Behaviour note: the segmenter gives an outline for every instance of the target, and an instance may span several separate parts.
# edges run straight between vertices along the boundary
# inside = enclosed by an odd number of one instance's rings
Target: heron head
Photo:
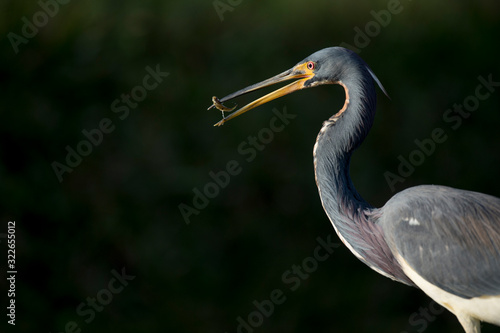
[[[292,80],[294,81],[285,86],[270,93],[254,101],[235,111],[213,126],[220,126],[229,120],[234,118],[256,107],[280,97],[302,89],[313,87],[326,84],[338,84],[353,77],[361,68],[366,68],[365,72],[372,76],[385,93],[385,91],[376,77],[360,57],[352,51],[341,47],[329,47],[314,53],[298,63],[290,69],[282,73],[268,79],[245,88],[226,96],[220,100],[221,103],[262,88],[279,83]],[[216,106],[214,103],[209,109]]]

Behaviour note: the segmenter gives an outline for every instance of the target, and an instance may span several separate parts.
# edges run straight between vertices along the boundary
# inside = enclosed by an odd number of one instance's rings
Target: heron
[[[282,82],[294,81],[244,106],[224,118],[213,126],[219,126],[249,110],[292,92],[328,84],[338,84],[345,89],[345,101],[343,107],[323,123],[313,148],[313,158],[316,183],[323,208],[338,236],[348,249],[362,262],[377,272],[393,280],[419,288],[436,302],[453,313],[467,333],[480,333],[481,321],[500,326],[500,199],[487,194],[435,185],[422,185],[408,188],[394,195],[380,208],[371,206],[356,190],[349,175],[349,167],[352,154],[365,139],[374,121],[376,105],[376,84],[387,95],[383,86],[369,66],[353,51],[340,47],[329,47],[316,52],[280,74],[226,96],[209,108],[216,107],[222,110],[222,103],[250,92]]]

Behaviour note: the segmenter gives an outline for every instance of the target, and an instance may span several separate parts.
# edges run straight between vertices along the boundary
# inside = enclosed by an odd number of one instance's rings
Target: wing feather
[[[397,251],[419,275],[431,283],[455,295],[466,298],[500,295],[500,199],[495,197],[480,193],[455,189],[448,187],[427,185],[410,188],[396,195],[383,207],[380,222],[392,251]]]

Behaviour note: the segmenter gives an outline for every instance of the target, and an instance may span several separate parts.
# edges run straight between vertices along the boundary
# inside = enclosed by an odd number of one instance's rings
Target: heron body
[[[343,108],[325,121],[319,133],[313,150],[315,177],[323,207],[339,237],[357,258],[379,273],[399,282],[418,287],[437,302],[455,314],[467,333],[480,332],[480,320],[500,326],[500,199],[489,195],[441,186],[418,186],[407,189],[395,195],[381,208],[376,208],[367,203],[355,189],[349,175],[349,164],[353,152],[364,140],[373,123],[376,105],[375,82],[385,92],[379,81],[365,62],[355,52],[339,47],[331,47],[314,53],[286,72],[225,97],[222,102],[268,85],[292,79],[299,79],[245,106],[217,124],[219,125],[257,106],[294,91],[325,84],[339,84],[345,88],[346,100]]]

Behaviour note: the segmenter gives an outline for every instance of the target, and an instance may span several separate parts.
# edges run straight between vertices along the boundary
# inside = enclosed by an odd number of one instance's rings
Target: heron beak
[[[299,79],[291,83],[264,96],[246,105],[234,112],[217,123],[213,126],[221,126],[226,122],[256,107],[283,96],[304,88],[305,82],[314,76],[314,71],[307,68],[307,63],[302,63],[280,74],[256,84],[250,86],[226,96],[220,100],[220,103],[230,100],[237,97],[262,88],[278,83],[294,79]],[[207,109],[210,109],[216,105],[214,104]]]

